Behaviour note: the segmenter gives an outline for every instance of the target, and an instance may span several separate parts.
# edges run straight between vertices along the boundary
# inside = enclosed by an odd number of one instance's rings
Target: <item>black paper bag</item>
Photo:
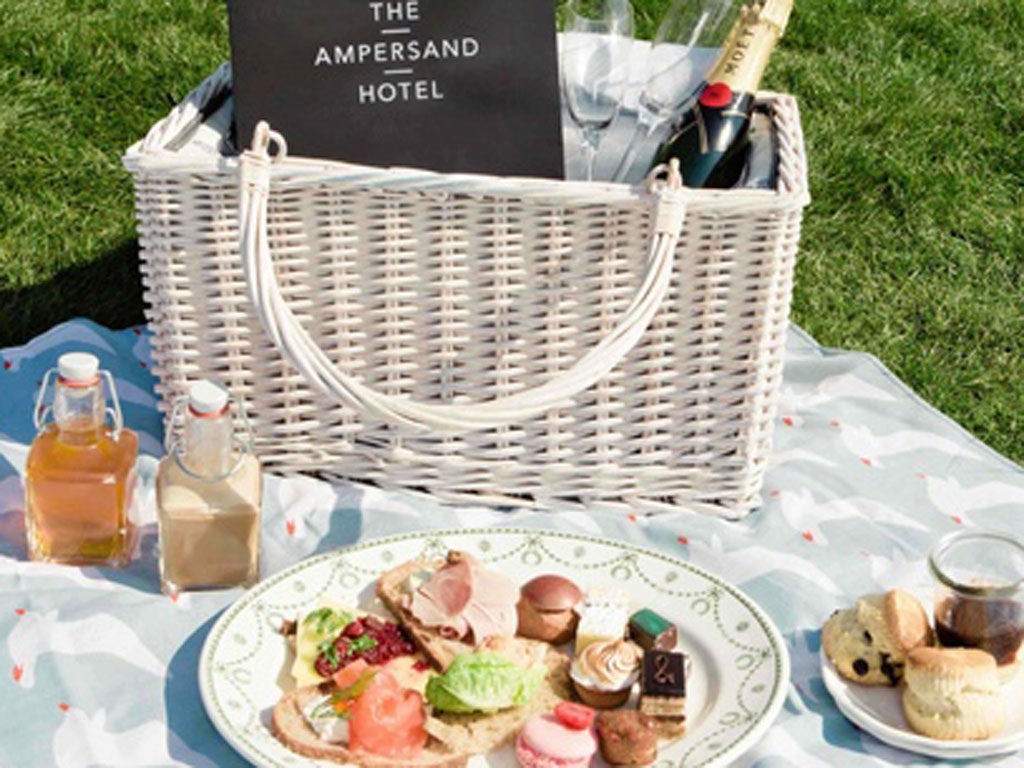
[[[228,0],[238,145],[249,145],[254,125],[262,118],[287,138],[290,153],[382,166],[412,166],[440,171],[563,177],[554,0]]]

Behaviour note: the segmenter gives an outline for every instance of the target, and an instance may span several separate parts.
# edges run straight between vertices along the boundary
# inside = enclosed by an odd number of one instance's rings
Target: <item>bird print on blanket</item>
[[[100,569],[87,567],[69,567],[64,565],[41,562],[30,562],[19,558],[0,556],[0,585],[4,584],[6,579],[10,579],[9,583],[16,582],[27,585],[34,585],[37,589],[46,586],[46,580],[55,580],[67,588],[77,588],[94,591],[109,591],[115,589],[115,583],[106,578]]]
[[[689,540],[688,549],[691,562],[712,571],[728,575],[730,581],[742,585],[771,574],[781,572],[794,574],[810,583],[813,588],[820,589],[832,595],[840,595],[842,591],[833,580],[816,565],[798,554],[774,550],[754,544],[732,551],[726,551],[720,537],[713,533],[706,544],[693,538]]]
[[[952,457],[978,459],[978,453],[959,442],[945,438],[938,434],[916,430],[904,430],[883,434],[874,433],[866,426],[833,421],[831,426],[839,432],[841,443],[848,453],[858,458],[867,467],[882,468],[886,466],[883,459],[913,452],[919,453],[937,452]]]
[[[103,707],[90,714],[79,708],[63,703],[58,707],[63,713],[62,719],[53,736],[53,760],[56,768],[89,768],[97,765],[112,768],[216,768],[212,761],[188,748],[176,734],[168,732],[163,722],[154,719],[122,731],[108,728],[106,711]]]
[[[97,613],[82,619],[62,621],[57,610],[41,612],[15,608],[18,618],[6,640],[11,663],[11,677],[21,688],[30,689],[35,685],[38,661],[47,655],[84,656],[100,655],[112,657],[125,664],[154,676],[161,677],[166,673],[166,667],[141,640],[133,628],[120,619],[106,613]]]
[[[1015,506],[1019,509],[1024,509],[1024,487],[996,481],[965,487],[954,477],[940,477],[922,474],[919,478],[925,481],[927,497],[938,512],[961,524],[974,525],[974,513],[1004,506]]]
[[[862,550],[859,555],[867,561],[871,579],[878,592],[899,588],[923,596],[930,594],[933,584],[924,559],[916,555],[895,547],[881,555]]]
[[[806,466],[810,465],[819,467],[832,468],[838,466],[835,461],[822,454],[798,448],[786,450],[775,450],[768,457],[766,469],[770,471],[777,468],[793,464]]]
[[[923,758],[894,750],[848,724],[820,680],[820,626],[832,610],[851,606],[859,595],[901,586],[928,600],[932,583],[925,564],[928,548],[944,534],[970,524],[1019,532],[1024,500],[1024,473],[996,456],[909,394],[873,360],[860,355],[826,353],[808,342],[793,345],[791,336],[771,453],[766,463],[762,505],[743,521],[729,522],[691,513],[653,514],[657,508],[595,511],[550,509],[514,512],[494,507],[449,507],[423,496],[403,496],[357,484],[265,475],[260,574],[266,579],[308,556],[376,537],[429,529],[504,526],[561,530],[633,543],[700,566],[744,590],[784,632],[792,670],[785,707],[757,745],[734,765],[773,768],[791,765],[857,768],[887,764],[924,764]],[[243,768],[247,765],[203,714],[196,682],[200,653],[215,621],[242,593],[238,590],[168,594],[160,592],[153,489],[156,461],[144,456],[139,461],[143,555],[124,571],[26,562],[22,473],[32,434],[31,404],[41,372],[52,366],[57,354],[76,346],[98,353],[114,375],[124,403],[127,425],[140,433],[140,444],[155,451],[163,440],[161,416],[154,407],[148,333],[138,329],[113,333],[78,320],[59,327],[24,348],[2,350],[0,424],[0,442],[0,768],[58,768],[176,766]],[[1024,768],[1024,753],[998,759],[998,768]],[[126,700],[110,699],[111,686],[146,692]],[[250,637],[229,640],[243,654]],[[308,595],[288,596],[281,604],[308,599]]]
[[[803,414],[814,411],[825,411],[822,406],[833,403],[838,400],[862,400],[886,403],[893,403],[896,399],[892,393],[869,383],[851,372],[826,377],[808,391],[802,391],[791,385],[785,385],[780,388],[778,406],[778,417],[784,425],[790,427],[803,425],[804,421]]]
[[[777,494],[779,511],[786,523],[809,541],[824,545],[829,543],[821,524],[845,521],[857,522],[866,518],[881,525],[895,525],[926,532],[929,528],[922,521],[901,512],[884,503],[872,499],[855,497],[824,500],[817,500],[812,492],[805,488],[797,491],[781,491]]]

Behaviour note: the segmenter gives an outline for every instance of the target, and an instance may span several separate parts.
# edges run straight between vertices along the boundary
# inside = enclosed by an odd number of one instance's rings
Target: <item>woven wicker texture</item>
[[[444,499],[565,507],[575,504],[643,512],[682,507],[736,517],[756,506],[771,438],[802,211],[807,201],[805,160],[796,105],[788,96],[761,94],[772,105],[780,141],[777,191],[685,191],[687,214],[675,253],[666,298],[636,345],[611,372],[562,406],[514,424],[445,435],[382,422],[310,385],[273,344],[250,301],[239,245],[239,160],[179,156],[161,147],[229,82],[230,71],[221,69],[125,156],[135,182],[138,228],[158,391],[167,405],[199,377],[214,377],[247,403],[265,468],[281,473],[314,472],[429,492]],[[612,331],[634,299],[647,268],[653,232],[651,193],[621,185],[459,176],[288,158],[270,165],[265,235],[280,293],[298,322],[338,370],[377,392],[426,404],[485,402],[536,387],[557,378]]]

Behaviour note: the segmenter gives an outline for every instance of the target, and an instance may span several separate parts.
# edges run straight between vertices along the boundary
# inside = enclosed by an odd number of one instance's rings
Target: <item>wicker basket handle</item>
[[[255,130],[252,148],[240,157],[240,244],[249,297],[268,336],[284,356],[316,389],[367,415],[389,423],[442,434],[456,434],[514,424],[568,403],[572,397],[596,383],[621,362],[639,341],[664,300],[669,287],[676,245],[685,215],[685,203],[677,163],[667,169],[667,182],[656,182],[653,234],[645,273],[635,297],[608,335],[567,369],[537,387],[487,401],[471,403],[427,404],[396,396],[382,394],[340,371],[307,333],[284,300],[275,273],[268,243],[267,218],[271,160],[267,149],[272,140],[278,145],[277,162],[285,153],[284,139],[261,122]]]

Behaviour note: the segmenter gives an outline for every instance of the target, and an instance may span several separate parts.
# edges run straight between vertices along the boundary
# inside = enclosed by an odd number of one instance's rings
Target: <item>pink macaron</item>
[[[516,745],[516,754],[522,768],[588,768],[599,746],[593,728],[575,729],[566,726],[553,715],[542,715],[530,718],[521,729]]]

